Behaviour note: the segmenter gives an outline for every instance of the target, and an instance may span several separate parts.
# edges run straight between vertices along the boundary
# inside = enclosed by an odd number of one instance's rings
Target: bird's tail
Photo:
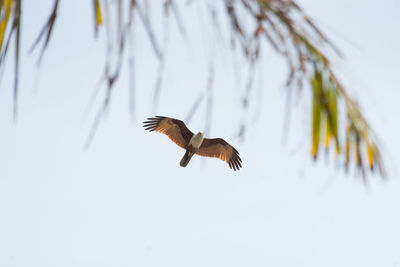
[[[181,161],[180,162],[180,166],[182,167],[186,167],[189,162],[191,158],[194,154],[195,153],[188,151],[190,150],[186,150],[186,152],[183,157]]]

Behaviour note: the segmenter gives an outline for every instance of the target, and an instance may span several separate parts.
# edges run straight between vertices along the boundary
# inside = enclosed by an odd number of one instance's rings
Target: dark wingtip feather
[[[151,131],[149,132],[155,131],[158,126],[158,124],[166,117],[159,116],[155,116],[157,117],[151,117],[146,119],[148,120],[144,121],[143,122],[143,126],[145,129],[146,130]]]
[[[242,161],[239,155],[239,152],[233,147],[232,147],[234,152],[231,159],[230,159],[229,163],[229,167],[235,171],[240,170],[241,167],[242,169],[242,165],[241,163]]]

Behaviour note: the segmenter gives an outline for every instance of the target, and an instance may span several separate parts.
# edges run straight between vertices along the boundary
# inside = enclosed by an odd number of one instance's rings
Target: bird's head
[[[203,137],[204,137],[204,133],[202,132],[198,132],[197,135]]]

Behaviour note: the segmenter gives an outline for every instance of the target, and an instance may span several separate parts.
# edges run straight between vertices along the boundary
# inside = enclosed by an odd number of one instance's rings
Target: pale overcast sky
[[[190,7],[180,9],[185,19],[197,34],[189,35],[185,42],[178,33],[175,22],[171,20],[171,34],[157,114],[185,119],[196,98],[207,85],[209,57],[216,57],[216,71],[210,135],[222,137],[238,149],[243,160],[243,169],[235,173],[224,163],[215,159],[193,158],[187,168],[180,168],[179,162],[184,152],[162,134],[144,132],[141,122],[153,114],[153,93],[158,65],[153,51],[140,23],[135,30],[136,81],[135,112],[132,120],[128,108],[128,72],[126,66],[116,87],[109,112],[101,123],[93,142],[86,152],[83,147],[103,95],[101,94],[87,116],[85,111],[104,66],[104,31],[96,42],[93,37],[92,1],[61,1],[61,8],[51,41],[39,72],[35,68],[37,53],[28,56],[28,50],[45,22],[54,1],[23,1],[22,53],[19,118],[17,124],[12,123],[12,67],[8,66],[1,81],[0,98],[0,266],[66,266],[256,266],[309,267],[400,266],[400,204],[399,157],[400,71],[399,0],[379,1],[297,1],[343,52],[345,58],[333,60],[336,70],[353,96],[355,96],[381,141],[390,174],[386,182],[372,176],[367,188],[351,169],[349,176],[344,174],[332,157],[321,157],[317,163],[312,162],[309,152],[310,119],[308,107],[309,95],[305,89],[292,109],[290,128],[285,145],[282,140],[286,96],[283,86],[287,71],[284,61],[268,48],[256,75],[251,108],[245,113],[240,105],[248,70],[223,44],[209,41],[218,33],[208,26],[205,6],[195,0]],[[203,102],[188,125],[194,131],[205,131],[206,102]],[[250,121],[245,139],[242,143],[235,137],[242,119]],[[240,75],[235,75],[233,64]]]

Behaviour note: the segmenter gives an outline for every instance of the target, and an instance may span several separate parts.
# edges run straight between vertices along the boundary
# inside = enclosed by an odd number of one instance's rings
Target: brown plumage
[[[202,143],[200,147],[196,152],[197,155],[209,157],[213,157],[218,158],[228,163],[229,167],[235,170],[239,170],[241,167],[241,159],[237,150],[227,142],[221,138],[215,138],[213,139],[205,138]]]
[[[187,150],[182,160],[180,165],[185,168],[194,153],[200,156],[213,157],[218,158],[227,163],[228,163],[229,167],[236,171],[241,168],[241,159],[237,150],[227,142],[221,138],[216,138],[212,139],[206,138],[203,139],[203,134],[199,133],[195,135],[187,128],[183,121],[171,118],[159,116],[147,119],[144,123],[145,130],[156,131],[165,134],[175,143],[182,148]]]
[[[152,118],[148,118],[147,121],[143,122],[145,129],[151,131],[149,132],[156,131],[165,134],[175,143],[182,148],[186,149],[189,142],[193,135],[193,134],[186,126],[182,121],[175,119],[159,116]]]

